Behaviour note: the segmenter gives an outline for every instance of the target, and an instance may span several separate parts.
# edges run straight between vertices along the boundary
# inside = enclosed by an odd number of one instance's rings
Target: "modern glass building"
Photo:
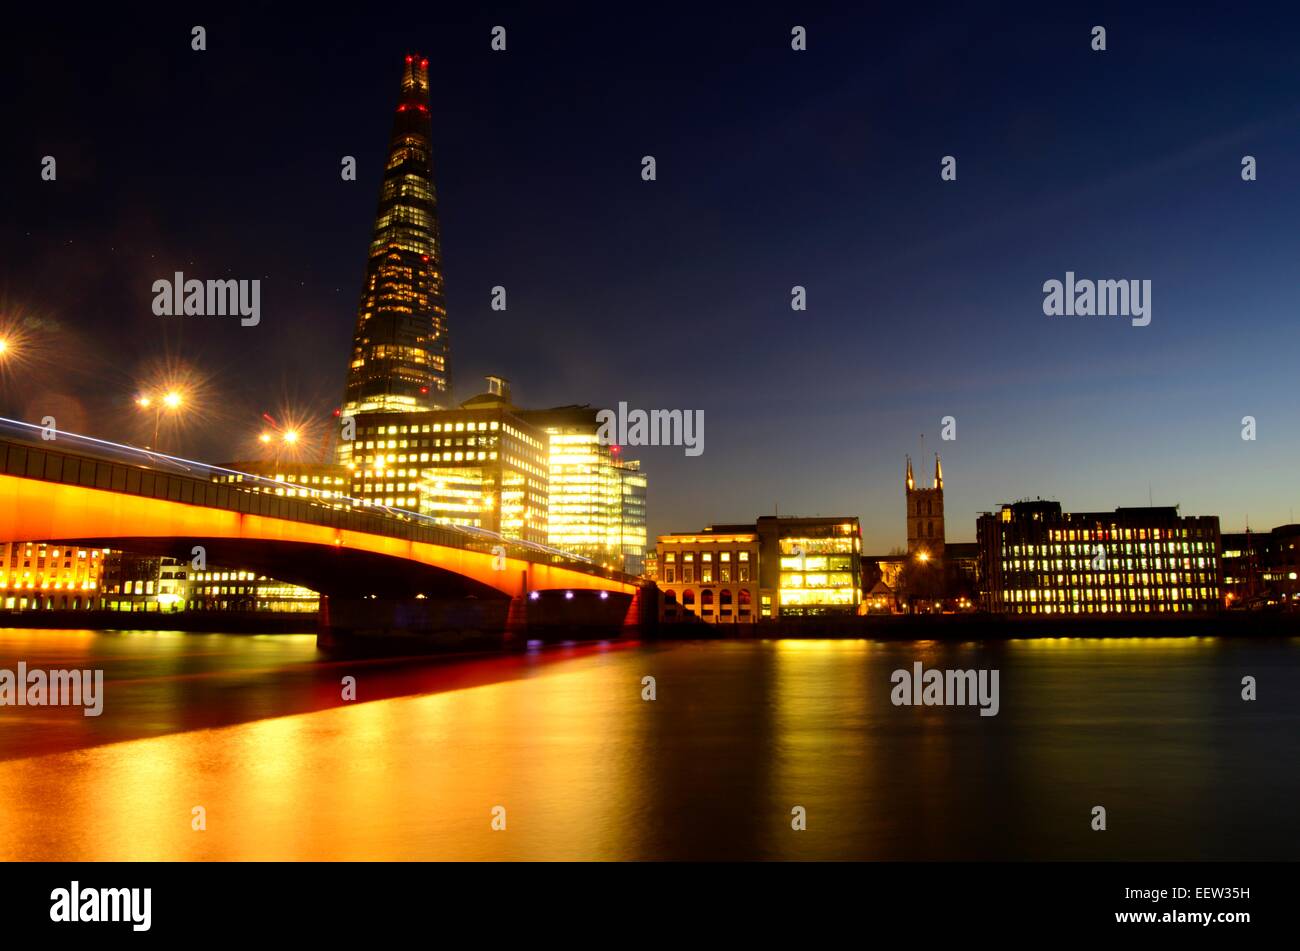
[[[586,404],[539,410],[517,410],[518,416],[546,433],[549,439],[549,545],[592,559],[599,564],[635,574],[641,573],[647,540],[646,528],[647,478],[638,461],[623,459],[621,447],[604,444],[599,437],[598,410]]]
[[[428,60],[408,54],[403,65],[401,85],[359,307],[342,413],[346,418],[360,413],[431,410],[451,406],[449,351],[436,192],[433,178]],[[345,461],[351,446],[345,441],[340,443],[341,461]]]
[[[1063,513],[1059,502],[1031,501],[1002,506],[999,513],[984,513],[977,521],[981,599],[987,611],[1017,614],[1136,614],[1208,612],[1219,608],[1222,577],[1219,523],[1217,516],[1183,517],[1175,507],[1119,508],[1110,513]]]
[[[359,416],[349,469],[351,480],[348,494],[364,503],[408,509],[444,523],[483,528],[513,539],[546,544],[548,539],[547,498],[548,494],[547,436],[512,413],[507,407],[473,398],[457,409],[425,413],[375,413]]]
[[[756,525],[760,543],[760,617],[803,615],[856,614],[863,599],[861,563],[861,531],[858,517],[810,518],[764,516],[758,519]]]

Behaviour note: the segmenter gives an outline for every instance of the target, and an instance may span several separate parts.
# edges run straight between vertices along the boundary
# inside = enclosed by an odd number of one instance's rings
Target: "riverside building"
[[[666,622],[689,620],[692,616],[711,623],[745,623],[780,617],[859,613],[863,603],[860,523],[856,517],[812,518],[763,516],[751,524],[711,526],[699,532],[662,535],[657,538],[658,585],[662,593],[660,616]]]
[[[1057,501],[1027,501],[1002,506],[998,513],[983,513],[977,522],[982,607],[990,612],[1014,614],[1138,614],[1211,612],[1219,608],[1222,579],[1220,531],[1217,516],[1181,516],[1176,507],[1137,507],[1097,513],[1064,513]]]

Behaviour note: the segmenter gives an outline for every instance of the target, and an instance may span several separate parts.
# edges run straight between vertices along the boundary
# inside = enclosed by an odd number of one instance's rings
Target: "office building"
[[[549,508],[548,543],[554,547],[575,553],[601,565],[640,575],[647,543],[647,478],[638,461],[625,459],[620,446],[604,444],[598,436],[597,409],[587,405],[535,410],[517,410],[518,415],[548,435]]]
[[[1223,559],[1223,590],[1225,606],[1233,609],[1300,608],[1300,523],[1277,526],[1270,532],[1224,533],[1222,537]]]
[[[489,392],[465,401],[459,409],[413,413],[369,413],[357,417],[349,469],[351,482],[348,494],[364,503],[410,510],[443,523],[481,528],[512,539],[545,544],[548,539],[548,439],[545,433],[516,414],[508,404],[508,392]]]
[[[189,571],[184,603],[187,610],[195,612],[224,611],[286,613],[313,613],[319,610],[319,594],[310,589],[280,581],[249,571],[217,568]]]
[[[1059,502],[1027,501],[1003,506],[999,513],[984,513],[977,521],[981,602],[987,611],[1015,614],[1134,614],[1210,612],[1219,607],[1221,581],[1219,524],[1216,516],[1181,516],[1175,507],[1120,508],[1108,513],[1063,513]]]
[[[92,610],[99,607],[105,550],[81,547],[59,542],[34,542],[0,542],[0,604],[6,610]]]
[[[678,533],[658,536],[657,553],[662,619],[669,622],[694,616],[712,623],[746,623],[767,618],[860,613],[863,603],[860,526],[857,517],[813,518],[762,516],[752,524],[712,526],[696,533]]]
[[[340,464],[303,462],[291,460],[245,460],[225,464],[222,468],[233,471],[214,473],[212,481],[231,485],[247,491],[272,494],[282,497],[315,499],[323,502],[336,501],[344,505],[353,480],[351,470]]]

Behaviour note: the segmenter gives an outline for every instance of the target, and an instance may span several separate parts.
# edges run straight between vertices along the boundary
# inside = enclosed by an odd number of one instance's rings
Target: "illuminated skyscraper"
[[[427,59],[409,55],[405,59],[390,148],[381,185],[377,215],[366,268],[342,413],[346,416],[372,412],[421,411],[451,406],[448,342],[436,193],[433,180]],[[348,446],[344,442],[340,452],[346,457]]]

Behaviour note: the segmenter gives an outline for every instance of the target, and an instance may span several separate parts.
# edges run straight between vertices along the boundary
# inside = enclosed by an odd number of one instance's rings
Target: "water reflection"
[[[1027,641],[980,644],[801,641],[594,645],[508,657],[358,666],[323,661],[306,640],[190,635],[151,638],[64,632],[0,633],[0,667],[39,656],[47,666],[104,666],[109,675],[109,705],[100,725],[67,711],[0,708],[0,857],[31,859],[566,859],[1298,858],[1300,851],[1293,805],[1300,788],[1300,641],[1226,642],[1207,638]],[[928,668],[999,668],[1002,711],[983,719],[974,707],[893,707],[889,673],[919,660]],[[1262,680],[1259,701],[1242,702],[1239,679],[1248,672]],[[360,703],[341,704],[338,680],[357,675]],[[1107,806],[1109,830],[1090,830],[1092,806]],[[193,807],[206,808],[207,831],[191,830]],[[657,700],[641,700],[644,676],[656,677]],[[795,805],[807,810],[807,831],[790,828]],[[494,806],[506,807],[506,831],[490,828]]]

